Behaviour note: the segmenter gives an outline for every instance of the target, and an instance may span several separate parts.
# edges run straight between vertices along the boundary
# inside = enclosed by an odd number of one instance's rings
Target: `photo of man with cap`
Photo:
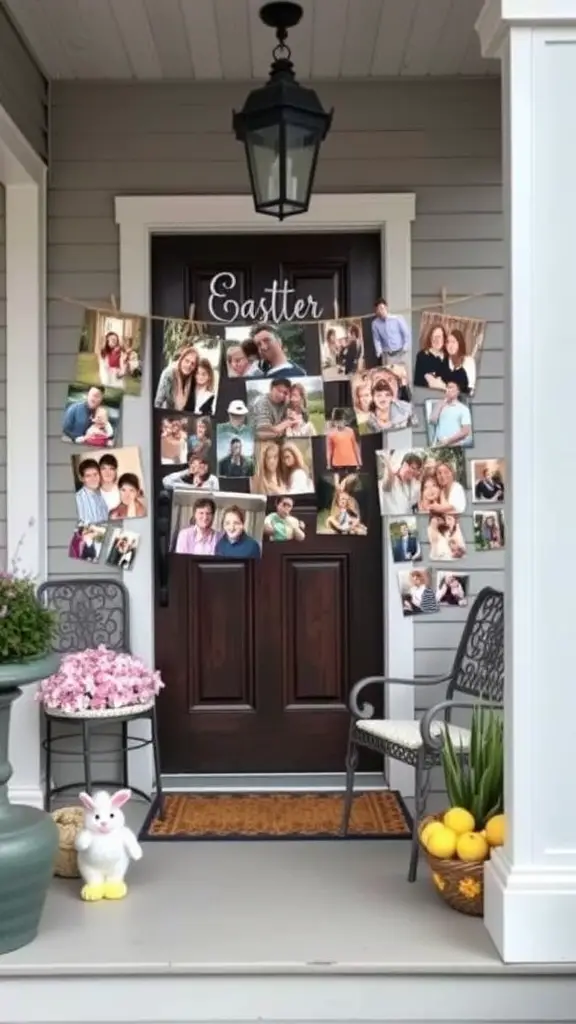
[[[233,399],[227,407],[227,421],[217,424],[217,444],[218,460],[230,454],[230,445],[233,440],[241,442],[243,457],[250,459],[254,456],[254,431],[248,424],[248,407],[242,399]]]

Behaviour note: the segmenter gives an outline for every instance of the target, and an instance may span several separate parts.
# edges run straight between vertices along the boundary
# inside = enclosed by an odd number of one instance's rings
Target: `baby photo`
[[[261,441],[282,438],[306,438],[323,434],[325,430],[325,415],[323,382],[321,377],[308,377],[304,376],[291,380],[287,377],[278,377],[270,379],[251,379],[246,382],[248,413],[248,421],[254,431],[256,439]]]
[[[357,434],[356,417],[353,408],[333,408],[326,422],[326,464],[328,469],[353,468],[359,468],[362,464],[361,448]]]
[[[250,480],[250,489],[253,494],[267,495],[289,495],[313,493],[315,489],[314,479],[312,443],[310,439],[289,439],[291,440],[255,441],[255,471]]]
[[[257,344],[250,338],[250,326],[233,326],[224,328],[224,365],[228,378],[242,378],[254,376],[258,377],[263,376],[259,366],[259,354]]]
[[[462,533],[459,516],[448,514],[432,514],[429,519],[427,530],[427,534],[430,547],[430,552],[429,556],[431,561],[448,561],[460,559],[466,555],[466,542]]]
[[[368,370],[351,378],[351,386],[353,405],[360,433],[379,433],[386,430],[401,429],[416,425],[410,388],[400,375],[387,366]]]
[[[120,529],[115,529],[112,533],[111,543],[105,560],[107,565],[121,569],[128,570],[132,570],[140,540],[140,534]]]
[[[441,572],[437,572],[436,598],[440,607],[465,607],[468,605],[469,583],[470,578],[468,574]]]
[[[266,499],[261,496],[227,492],[209,493],[175,490],[172,503],[171,534],[170,550],[178,554],[206,557],[218,557],[226,559],[257,559],[261,557],[264,524],[266,513]]]
[[[430,447],[440,446],[468,448],[473,446],[474,442],[471,409],[459,391],[458,385],[454,382],[449,382],[442,398],[426,400],[424,404],[427,435]]]
[[[421,614],[430,614],[439,612],[439,606],[435,591],[432,585],[430,569],[424,568],[412,570],[402,570],[398,572],[398,578],[404,618]]]
[[[317,534],[366,536],[368,531],[368,493],[371,481],[367,474],[355,473],[348,473],[344,471],[322,475],[319,479],[317,489],[318,502],[317,527]]]
[[[85,453],[73,455],[71,459],[78,520],[86,524],[91,524],[130,518],[141,518],[147,516],[146,498],[143,489],[143,477],[139,447],[127,447],[103,454],[96,452],[92,455]]]
[[[86,310],[79,346],[76,367],[75,380],[86,388],[95,385],[107,388],[120,389],[124,394],[139,396],[141,391],[146,320],[136,316],[125,316],[119,313],[106,313],[93,310]]]
[[[239,431],[235,434],[228,424],[217,424],[217,458],[218,476],[225,478],[239,477],[246,478],[254,475],[254,440],[252,432]]]
[[[82,384],[74,383],[68,389],[62,424],[62,440],[75,444],[101,448],[114,447],[117,441],[120,428],[122,400],[123,394],[121,390],[96,385],[88,387]]]
[[[106,526],[99,526],[92,524],[84,525],[83,523],[79,523],[73,534],[69,545],[68,554],[70,558],[76,559],[95,564],[99,561],[106,532]]]
[[[504,515],[502,511],[496,511],[492,512],[475,512],[473,517],[474,525],[474,540],[476,552],[484,552],[492,550],[503,550],[505,547],[505,532]]]
[[[415,516],[408,516],[404,518],[391,519],[387,522],[393,560],[396,563],[413,562],[422,560],[422,555],[418,532],[418,522]]]
[[[168,320],[164,322],[163,343],[164,366],[157,385],[154,403],[156,408],[179,412],[186,412],[207,417],[215,415],[219,383],[222,348],[222,340],[218,337],[198,332],[198,325],[182,320]]]
[[[505,460],[501,458],[491,458],[493,459],[471,460],[471,469],[473,496],[473,503],[486,503],[503,502],[505,495]]]
[[[306,524],[294,515],[294,500],[288,496],[281,496],[269,500],[268,507],[272,506],[272,510],[265,516],[263,532],[264,540],[271,541],[304,541],[306,536]]]
[[[382,515],[403,516],[420,512],[459,515],[466,510],[466,466],[464,454],[459,448],[407,449],[385,449],[376,452],[379,500]]]
[[[457,385],[461,395],[472,396],[476,390],[480,356],[486,329],[486,321],[443,314],[439,312],[425,311],[421,317],[419,337],[419,350],[416,356],[414,371],[414,386],[429,388],[445,392],[448,384],[453,383]]]
[[[336,320],[319,323],[319,340],[321,371],[324,381],[334,381],[347,379],[352,375],[363,370],[365,366],[365,356],[362,319],[355,320]]]

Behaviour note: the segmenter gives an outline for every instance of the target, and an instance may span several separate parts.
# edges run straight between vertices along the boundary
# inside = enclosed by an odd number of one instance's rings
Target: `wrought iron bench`
[[[164,805],[161,777],[156,709],[153,705],[141,711],[115,715],[108,721],[88,714],[72,718],[44,708],[45,738],[42,745],[46,753],[44,802],[45,810],[50,810],[53,797],[68,790],[85,789],[89,792],[96,786],[118,786],[117,782],[93,780],[91,735],[93,728],[103,735],[102,725],[119,724],[121,728],[121,742],[106,753],[122,753],[122,785],[150,802],[154,799],[129,783],[128,753],[151,745],[153,750],[155,782],[155,797],[162,818]],[[73,578],[50,581],[41,584],[38,591],[39,600],[58,614],[58,630],[52,648],[62,655],[103,645],[114,651],[130,652],[130,625],[127,590],[121,582],[113,579],[99,579],[89,580]],[[64,748],[63,742],[78,734],[77,727],[80,727],[84,781],[53,787],[52,782],[52,754],[56,749],[63,757],[72,753]],[[148,719],[151,724],[151,739],[129,736],[129,723],[138,719]],[[67,730],[54,735],[54,723],[75,727],[75,731]]]
[[[415,799],[408,880],[412,882],[416,880],[419,850],[418,825],[425,813],[430,786],[430,770],[440,764],[444,730],[448,728],[455,743],[466,750],[469,743],[470,730],[452,723],[453,708],[472,708],[474,704],[483,703],[501,707],[504,684],[504,599],[502,593],[491,588],[484,588],[477,596],[468,615],[451,671],[445,676],[430,679],[408,680],[373,676],[362,679],[352,688],[349,704],[352,715],[346,761],[346,789],[341,834],[347,835],[353,799],[355,771],[357,767],[360,746],[415,767]],[[445,699],[430,708],[421,720],[405,721],[374,718],[375,708],[369,703],[359,703],[359,696],[365,688],[377,684],[382,685],[437,686],[443,683],[447,686]],[[468,700],[455,699],[456,694],[463,694]]]

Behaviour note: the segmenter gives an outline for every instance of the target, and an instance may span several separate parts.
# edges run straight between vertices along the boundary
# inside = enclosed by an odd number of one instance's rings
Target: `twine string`
[[[148,321],[156,321],[191,324],[190,318],[128,312],[114,307],[99,306],[66,296],[54,296],[52,300],[61,302],[103,315],[137,319]],[[460,296],[442,301],[395,311],[392,315],[398,315],[407,316],[412,314],[438,310],[442,316],[447,308],[476,299],[487,297],[490,293],[482,292]],[[296,326],[317,326],[335,320],[345,323],[368,320],[374,318],[374,312],[365,314],[289,321]],[[201,324],[203,328],[214,327],[223,330],[228,326],[232,326],[232,322],[212,321],[202,320]],[[481,323],[485,321],[481,318],[466,317],[473,323]]]

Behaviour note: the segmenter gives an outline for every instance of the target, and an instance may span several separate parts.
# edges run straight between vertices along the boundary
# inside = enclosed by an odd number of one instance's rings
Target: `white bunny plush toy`
[[[128,891],[124,880],[130,859],[139,860],[142,856],[142,849],[134,834],[125,824],[125,818],[121,808],[130,798],[132,792],[128,789],[122,789],[111,795],[105,791],[99,791],[92,796],[85,792],[78,794],[84,809],[84,824],[76,839],[75,845],[78,852],[78,868],[85,883],[81,891],[82,900],[97,901],[103,899],[122,899]]]

